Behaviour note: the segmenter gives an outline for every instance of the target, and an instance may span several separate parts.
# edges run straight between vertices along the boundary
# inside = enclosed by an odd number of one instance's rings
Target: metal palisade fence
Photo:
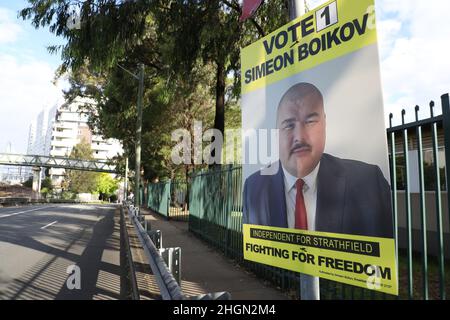
[[[392,122],[393,114],[390,115],[391,122],[390,127],[387,131],[388,136],[390,160],[392,197],[394,214],[394,222],[397,227],[395,235],[397,245],[399,265],[399,279],[400,297],[407,299],[446,299],[446,292],[450,283],[450,278],[444,267],[449,266],[450,250],[449,210],[448,206],[449,195],[448,190],[449,184],[450,154],[450,112],[449,97],[448,94],[441,96],[442,115],[435,116],[435,103],[431,102],[429,106],[429,119],[419,120],[419,106],[415,108],[415,122],[405,124],[405,113],[402,109],[402,125],[393,127]]]
[[[434,102],[429,103],[429,119],[419,120],[419,107],[416,107],[416,122],[405,123],[405,110],[402,111],[402,125],[392,126],[393,114],[387,133],[388,141],[395,237],[397,245],[400,296],[396,297],[323,279],[320,280],[321,299],[445,299],[450,285],[450,275],[447,271],[450,257],[449,196],[448,189],[450,172],[450,107],[448,94],[441,96],[442,115],[435,116]],[[262,278],[271,282],[293,298],[300,297],[299,274],[277,268],[251,262],[243,259],[242,219],[242,167],[229,165],[219,169],[203,170],[192,175],[189,185],[184,182],[162,182],[149,185],[147,192],[149,208],[171,219],[189,220],[189,230],[202,239],[216,247],[239,264]]]
[[[168,218],[184,221],[188,221],[189,216],[188,207],[188,184],[184,181],[172,181],[167,181],[149,184],[147,188],[146,202],[148,207],[154,211]]]

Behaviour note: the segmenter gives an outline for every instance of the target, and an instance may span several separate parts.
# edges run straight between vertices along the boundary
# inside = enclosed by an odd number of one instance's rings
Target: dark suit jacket
[[[372,165],[357,161],[337,158],[328,154],[323,154],[317,178],[316,231],[393,238],[393,218],[391,208],[391,200],[390,187],[378,166]],[[287,228],[287,215],[283,171],[280,162],[277,174],[273,175],[261,175],[259,171],[250,176],[245,182],[243,196],[243,223]]]

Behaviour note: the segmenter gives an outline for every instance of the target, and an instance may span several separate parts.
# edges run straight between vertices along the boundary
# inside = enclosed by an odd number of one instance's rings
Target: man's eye
[[[313,124],[318,122],[318,120],[316,119],[308,119],[310,120],[306,120],[305,123],[305,124],[309,125],[307,124]]]
[[[286,124],[283,129],[286,130],[290,130],[294,129],[295,125],[294,123],[288,123],[290,124]]]

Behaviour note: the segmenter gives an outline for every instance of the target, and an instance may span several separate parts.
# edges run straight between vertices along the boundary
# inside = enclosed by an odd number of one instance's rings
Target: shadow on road
[[[94,211],[82,212],[78,209],[67,207],[64,212],[67,217],[49,230],[42,230],[36,227],[36,219],[42,219],[47,215],[51,217],[53,213],[61,213],[61,208],[46,209],[46,214],[40,214],[35,217],[29,215],[16,216],[13,224],[0,222],[0,242],[17,246],[21,249],[33,249],[24,251],[30,254],[42,254],[41,258],[33,265],[17,278],[8,281],[0,261],[0,291],[5,282],[10,283],[0,293],[0,299],[30,299],[34,300],[51,299],[81,299],[85,300],[98,299],[121,299],[121,277],[123,277],[120,266],[120,230],[118,210],[112,207],[99,207]],[[66,268],[71,265],[77,265],[81,271],[81,290],[69,290],[65,283],[69,275]]]

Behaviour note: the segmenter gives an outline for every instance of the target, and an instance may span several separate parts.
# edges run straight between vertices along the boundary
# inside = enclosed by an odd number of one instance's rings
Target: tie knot
[[[304,184],[305,184],[303,180],[302,179],[298,179],[296,182],[296,189],[299,190],[303,190]]]

